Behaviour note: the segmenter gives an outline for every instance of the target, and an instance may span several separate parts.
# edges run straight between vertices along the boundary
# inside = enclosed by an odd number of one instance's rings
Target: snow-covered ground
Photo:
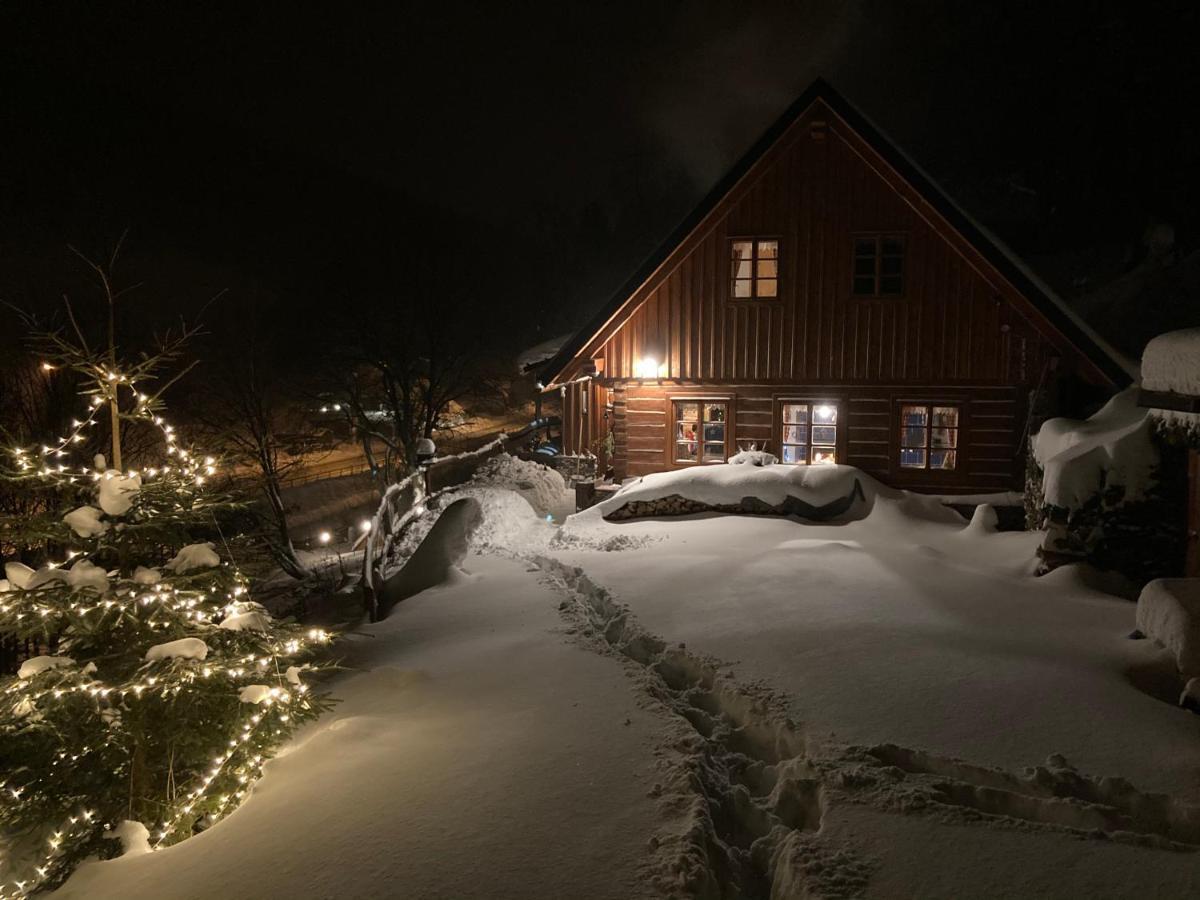
[[[59,893],[65,897],[727,897],[1195,897],[1200,891],[1200,717],[1177,707],[1171,655],[1150,640],[1134,641],[1135,606],[1091,586],[1077,566],[1033,577],[1037,534],[995,533],[986,513],[967,524],[935,500],[885,490],[852,469],[800,478],[762,466],[714,467],[712,476],[647,479],[628,488],[627,498],[703,492],[707,502],[723,503],[764,487],[820,504],[858,477],[862,494],[837,524],[809,524],[795,518],[705,515],[608,522],[622,495],[555,528],[544,521],[546,497],[527,485],[519,498],[496,475],[463,493],[479,502],[484,518],[462,576],[402,601],[387,620],[346,643],[352,671],[331,686],[343,703],[272,763],[244,806],[210,831],[167,851],[86,866]]]

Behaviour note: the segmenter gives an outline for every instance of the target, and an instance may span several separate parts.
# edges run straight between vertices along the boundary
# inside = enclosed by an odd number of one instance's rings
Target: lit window
[[[782,434],[781,439],[782,461],[787,464],[803,465],[810,464],[835,464],[837,460],[837,443],[838,409],[836,404],[824,402],[811,403],[793,402],[783,402],[782,407]]]
[[[905,245],[904,237],[897,235],[857,236],[854,241],[853,293],[857,296],[898,296],[903,294]]]
[[[778,297],[778,287],[779,241],[774,239],[739,239],[731,242],[731,296],[736,299],[774,299]]]
[[[675,424],[675,461],[683,463],[711,462],[724,462],[726,458],[727,403],[718,401],[698,400],[694,401],[675,401],[673,405]]]
[[[905,405],[901,409],[901,431],[900,462],[901,468],[916,469],[955,470],[958,444],[959,420],[959,407],[948,406]]]

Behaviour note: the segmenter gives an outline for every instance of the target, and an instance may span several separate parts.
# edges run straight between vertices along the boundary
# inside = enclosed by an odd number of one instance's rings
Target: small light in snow
[[[321,544],[328,544],[332,537],[330,531],[323,531],[318,534],[318,539]]]
[[[360,527],[361,531],[365,533],[371,531],[372,524],[369,519],[365,519],[360,522]]]

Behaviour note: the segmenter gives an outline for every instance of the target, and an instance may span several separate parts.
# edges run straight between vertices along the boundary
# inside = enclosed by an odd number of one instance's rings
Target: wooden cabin
[[[1064,412],[1060,398],[1110,392],[1129,383],[1131,377],[1114,353],[1003,246],[964,213],[929,178],[828,84],[818,80],[799,98],[595,316],[539,373],[545,389],[562,392],[565,453],[595,452],[618,478],[724,461],[740,449],[766,449],[788,465],[847,463],[895,486],[947,494],[1020,489],[1032,409]]]

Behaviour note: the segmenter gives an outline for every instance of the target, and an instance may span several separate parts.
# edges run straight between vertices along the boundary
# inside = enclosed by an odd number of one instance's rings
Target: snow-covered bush
[[[1178,573],[1182,562],[1185,515],[1186,470],[1176,449],[1160,439],[1148,411],[1137,405],[1136,389],[1130,388],[1115,396],[1088,420],[1049,419],[1031,440],[1031,466],[1027,474],[1026,510],[1033,526],[1047,529],[1041,552],[1045,558],[1083,558],[1099,568],[1116,570],[1140,584],[1154,578]]]

